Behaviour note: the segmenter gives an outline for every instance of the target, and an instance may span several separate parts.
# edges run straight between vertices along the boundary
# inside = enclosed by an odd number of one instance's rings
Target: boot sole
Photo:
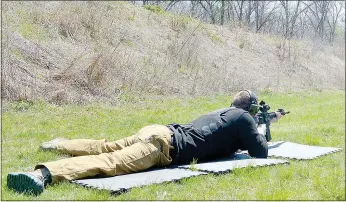
[[[41,182],[35,177],[29,174],[23,173],[9,173],[7,177],[7,185],[9,189],[12,189],[20,193],[27,193],[37,195],[43,192],[44,187],[42,182]]]

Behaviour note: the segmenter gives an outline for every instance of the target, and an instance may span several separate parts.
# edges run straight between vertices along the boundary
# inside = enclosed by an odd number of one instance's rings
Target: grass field
[[[3,104],[2,127],[2,200],[345,200],[345,91],[317,91],[286,93],[273,93],[266,91],[259,94],[261,98],[271,105],[271,109],[283,108],[292,112],[272,126],[272,141],[282,140],[311,145],[338,147],[344,150],[312,160],[305,161],[289,160],[291,164],[249,169],[238,169],[229,174],[199,176],[176,182],[135,188],[118,196],[111,196],[108,191],[88,189],[66,182],[50,186],[38,197],[27,195],[19,194],[7,189],[6,182],[7,173],[18,171],[31,171],[36,163],[55,160],[66,156],[53,152],[44,152],[39,150],[39,144],[57,137],[72,138],[88,138],[113,140],[133,134],[143,126],[150,124],[187,123],[198,116],[210,111],[230,105],[230,96],[190,98],[181,99],[175,98],[157,99],[153,101],[136,99],[131,99],[119,107],[114,107],[98,104],[93,104],[85,106],[56,106],[40,102],[34,103],[7,103]]]

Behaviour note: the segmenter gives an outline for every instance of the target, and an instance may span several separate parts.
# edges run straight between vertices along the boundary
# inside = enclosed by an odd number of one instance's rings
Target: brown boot
[[[57,143],[62,142],[67,140],[68,139],[60,138],[56,138],[48,142],[43,142],[40,146],[41,149],[44,150],[53,150],[57,149]]]
[[[12,189],[20,193],[25,193],[37,195],[43,192],[44,188],[47,184],[51,183],[52,180],[51,177],[49,170],[45,168],[42,168],[38,169],[33,172],[23,172],[9,173],[7,176],[7,185],[9,189]]]

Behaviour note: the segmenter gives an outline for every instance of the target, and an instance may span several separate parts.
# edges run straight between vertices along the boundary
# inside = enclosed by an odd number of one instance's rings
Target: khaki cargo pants
[[[52,176],[52,183],[64,180],[74,180],[97,175],[106,176],[112,176],[135,172],[144,170],[154,166],[166,166],[170,164],[172,160],[169,154],[169,150],[172,149],[171,142],[172,131],[168,127],[161,125],[152,125],[141,128],[137,134],[112,142],[108,142],[104,140],[79,139],[63,141],[57,145],[57,149],[62,152],[76,156],[71,158],[64,159],[51,162],[43,163],[38,164],[35,169],[45,166],[49,170]]]

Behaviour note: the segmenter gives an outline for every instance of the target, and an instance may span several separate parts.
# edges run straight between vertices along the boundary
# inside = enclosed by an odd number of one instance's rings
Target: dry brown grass
[[[164,12],[158,14],[141,7],[121,2],[3,2],[3,36],[2,98],[9,100],[34,100],[43,99],[57,104],[68,103],[84,103],[92,101],[98,101],[116,103],[122,95],[206,95],[225,94],[246,88],[257,90],[263,89],[280,90],[323,89],[344,89],[345,77],[345,50],[343,44],[337,44],[333,47],[306,41],[285,41],[278,37],[254,33],[232,26],[216,26],[205,24],[193,19]]]

